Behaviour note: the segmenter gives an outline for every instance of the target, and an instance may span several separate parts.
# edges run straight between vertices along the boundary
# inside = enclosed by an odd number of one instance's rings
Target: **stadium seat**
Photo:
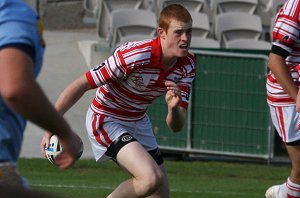
[[[232,49],[244,49],[261,50],[270,50],[271,48],[271,43],[266,41],[261,40],[245,39],[237,39],[227,42],[225,48]]]
[[[271,16],[270,23],[269,31],[270,37],[270,41],[274,40],[273,39],[273,30],[275,26],[275,16],[273,16],[272,18]]]
[[[152,38],[156,36],[157,22],[155,13],[146,10],[124,9],[122,10],[117,10],[112,12],[111,16],[112,18],[111,27],[113,27],[112,36],[112,41],[111,46],[114,50],[118,45],[122,44],[121,41],[126,42],[132,40],[137,40],[147,38]]]
[[[262,32],[262,25],[260,17],[258,16],[245,13],[231,12],[233,13],[225,13],[217,15],[216,18],[214,28],[214,34],[216,39],[220,42],[221,46],[222,47],[226,47],[226,43],[229,41],[237,39],[248,39],[259,40],[261,36]]]
[[[83,6],[84,10],[93,14],[97,14],[96,13],[99,8],[99,6],[100,0],[83,0]]]
[[[205,10],[206,0],[157,0],[157,9],[158,7],[157,13],[159,13],[162,9],[168,5],[173,4],[180,4],[184,6],[184,7],[190,11],[199,12],[205,12]]]
[[[254,13],[256,9],[258,4],[258,0],[212,0],[210,4],[210,10],[211,8],[210,15],[210,24],[211,22],[212,26],[215,26],[215,19],[217,15],[225,13],[232,12],[247,13],[252,14]],[[212,33],[214,30],[213,28]]]
[[[273,6],[272,4],[273,11],[273,15],[276,15],[277,12],[287,0],[273,0]]]
[[[259,0],[259,3],[256,10],[254,14],[260,16],[262,22],[263,28],[262,39],[268,41],[270,40],[270,31],[269,33],[270,25],[270,18],[273,16],[272,5],[273,0]]]
[[[100,0],[83,0],[83,8],[84,10],[83,23],[90,24],[96,24],[96,17],[99,7]]]
[[[96,22],[97,28],[97,34],[98,34],[100,38],[109,39],[108,37],[112,30],[111,23],[111,15],[113,11],[127,9],[141,9],[146,10],[153,11],[155,6],[154,0],[125,0],[127,1],[119,0],[99,0],[99,8],[97,12],[97,24]]]
[[[190,48],[220,48],[220,44],[217,40],[209,38],[202,38],[196,37],[192,37],[191,44],[190,43]]]
[[[262,21],[263,26],[269,27],[270,23],[270,19],[273,14],[272,11],[272,4],[273,0],[260,0],[256,10],[254,14],[260,16]]]
[[[256,9],[258,4],[258,0],[213,0],[212,2],[211,0],[211,5],[212,13],[215,15],[222,14],[220,13],[235,12],[239,12],[252,14],[254,13]]]
[[[207,38],[209,36],[210,32],[210,26],[208,16],[206,13],[202,13],[191,11],[190,10],[191,17],[192,15],[193,23],[193,31],[192,33],[193,37]]]

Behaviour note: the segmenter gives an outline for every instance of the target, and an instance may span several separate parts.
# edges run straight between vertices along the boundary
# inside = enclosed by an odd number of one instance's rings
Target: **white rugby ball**
[[[60,143],[58,137],[56,135],[52,135],[50,139],[49,146],[45,151],[47,159],[53,164],[55,165],[55,160],[56,156],[57,156],[62,152],[63,148]],[[81,156],[83,152],[83,144],[81,141],[81,149],[77,156],[77,158],[78,160]]]
[[[63,148],[62,147],[57,136],[56,135],[52,135],[50,139],[49,145],[50,144],[48,148],[46,148],[46,151],[45,149],[47,159],[53,164],[55,164],[55,157],[60,154]]]

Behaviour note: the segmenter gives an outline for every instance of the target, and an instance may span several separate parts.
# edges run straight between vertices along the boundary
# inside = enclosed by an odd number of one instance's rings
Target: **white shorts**
[[[300,140],[300,132],[298,128],[299,120],[299,113],[296,112],[296,105],[290,106],[275,106],[269,105],[271,116],[272,121],[277,131],[283,142],[289,143],[295,141]]]
[[[96,161],[99,162],[109,159],[105,154],[109,146],[121,135],[125,133],[128,133],[134,137],[145,149],[146,151],[155,150],[158,146],[157,142],[152,129],[152,125],[148,116],[146,114],[143,119],[136,121],[122,121],[118,119],[103,115],[94,113],[91,109],[89,109],[86,116],[86,127],[91,145]]]

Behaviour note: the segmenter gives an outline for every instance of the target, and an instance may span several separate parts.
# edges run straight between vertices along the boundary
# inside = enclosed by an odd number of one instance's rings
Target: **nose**
[[[183,33],[181,36],[181,40],[182,40],[186,41],[188,38],[187,33]]]
[[[187,41],[191,39],[191,34],[186,32],[185,32],[181,35],[181,40],[183,41]]]

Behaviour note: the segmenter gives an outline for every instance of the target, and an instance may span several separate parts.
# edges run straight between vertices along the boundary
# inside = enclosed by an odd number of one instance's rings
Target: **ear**
[[[163,28],[159,27],[157,28],[157,32],[158,36],[162,39],[165,39],[166,34]]]

